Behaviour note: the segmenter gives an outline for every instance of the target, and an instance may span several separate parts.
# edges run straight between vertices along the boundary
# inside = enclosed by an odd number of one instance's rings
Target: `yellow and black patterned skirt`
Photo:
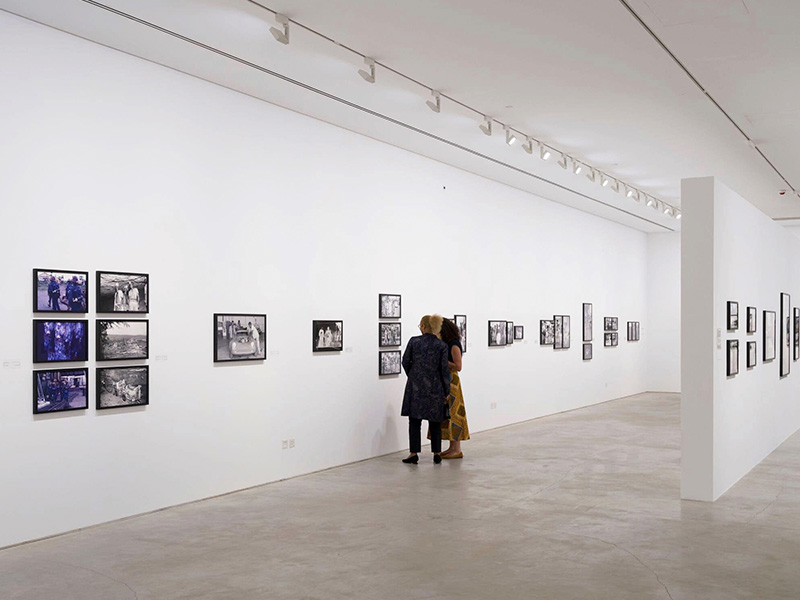
[[[442,440],[461,441],[470,439],[465,407],[461,386],[460,379],[457,371],[450,370],[451,380],[450,393],[447,399],[450,410],[450,419],[442,422]],[[430,433],[427,438],[430,439]]]

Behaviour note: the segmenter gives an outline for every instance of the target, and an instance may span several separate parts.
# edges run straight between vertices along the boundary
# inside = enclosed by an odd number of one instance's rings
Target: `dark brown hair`
[[[440,334],[440,338],[445,342],[449,344],[450,343],[457,340],[460,340],[460,332],[457,326],[454,322],[450,320],[445,318],[443,321]]]

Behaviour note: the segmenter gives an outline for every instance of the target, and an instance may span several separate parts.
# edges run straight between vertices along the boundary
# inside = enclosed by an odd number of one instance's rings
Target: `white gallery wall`
[[[406,420],[399,416],[405,377],[378,378],[378,293],[402,293],[404,345],[424,313],[467,314],[469,343],[462,377],[471,431],[475,432],[647,390],[648,340],[625,342],[625,321],[646,321],[648,243],[646,235],[245,96],[0,12],[0,78],[4,83],[0,114],[1,254],[4,289],[0,319],[0,479],[1,546],[235,490],[407,448]],[[32,268],[87,270],[93,286],[95,270],[144,272],[150,274],[150,406],[98,412],[94,407],[94,349],[90,349],[90,410],[34,417],[31,407],[31,319]],[[266,362],[216,365],[212,362],[213,312],[262,312],[268,314]],[[311,351],[311,319],[343,319],[345,352],[314,355]],[[560,351],[538,345],[538,321],[556,314],[572,316],[572,348]],[[525,326],[526,340],[507,348],[487,348],[488,319],[508,319]],[[594,360],[581,360],[581,303],[594,303]],[[620,346],[603,348],[602,317],[620,318]],[[93,341],[96,302],[92,291],[88,318]],[[294,449],[281,449],[288,438],[296,440]]]
[[[681,290],[680,283],[681,261],[681,232],[672,233],[652,233],[647,236],[647,328],[641,332],[643,339],[647,338],[647,391],[666,392],[681,392],[680,365],[681,329]]]
[[[791,373],[785,377],[780,376],[780,331],[776,333],[776,358],[769,362],[763,360],[764,310],[775,311],[779,325],[781,316],[780,296],[782,292],[791,294],[792,307],[800,305],[800,240],[715,178],[684,179],[682,190],[683,223],[682,248],[682,498],[699,500],[715,500],[768,455],[800,427],[800,362],[791,361]],[[739,340],[739,374],[727,376],[727,340]],[[727,301],[739,302],[739,330],[727,330]],[[749,340],[757,343],[757,365],[751,369],[746,367],[746,344]],[[757,331],[747,334],[746,317],[749,305],[757,309]]]

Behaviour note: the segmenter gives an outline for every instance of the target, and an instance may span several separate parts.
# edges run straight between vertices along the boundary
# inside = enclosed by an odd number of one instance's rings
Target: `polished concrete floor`
[[[331,599],[410,600],[462,598],[477,599],[687,599],[800,599],[800,434],[796,434],[715,504],[679,501],[679,396],[646,394],[480,434],[464,444],[465,458],[433,466],[429,452],[418,467],[402,465],[396,454],[11,549],[0,552],[0,597],[4,600],[166,600]]]

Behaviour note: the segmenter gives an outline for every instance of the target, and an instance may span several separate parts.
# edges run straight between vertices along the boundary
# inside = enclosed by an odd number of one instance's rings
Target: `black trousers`
[[[418,454],[421,450],[421,430],[422,420],[409,417],[409,430],[410,452]],[[429,432],[431,439],[431,449],[433,453],[437,453],[441,452],[442,439],[441,434],[441,422],[428,421]]]

